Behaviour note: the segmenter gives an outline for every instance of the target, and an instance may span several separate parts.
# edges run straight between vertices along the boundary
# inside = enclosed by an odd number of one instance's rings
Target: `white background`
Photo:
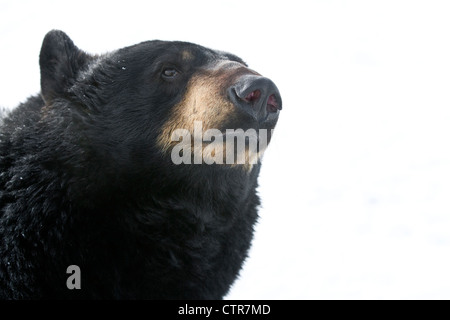
[[[38,54],[45,32],[55,28],[65,31],[80,48],[92,53],[101,53],[143,41],[154,39],[189,41],[238,54],[254,69],[274,80],[283,95],[283,109],[275,136],[266,154],[260,180],[263,203],[250,256],[227,298],[234,299],[450,299],[450,1],[383,1],[168,1],[12,1],[0,0],[0,106],[11,108],[39,90]]]

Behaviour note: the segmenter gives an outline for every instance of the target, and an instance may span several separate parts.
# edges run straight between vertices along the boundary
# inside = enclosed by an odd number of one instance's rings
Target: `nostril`
[[[256,101],[260,98],[261,95],[261,91],[259,90],[255,90],[251,92],[243,99],[247,102],[252,103]]]
[[[275,113],[279,110],[281,110],[281,107],[278,102],[275,96],[275,94],[273,94],[269,96],[267,103],[267,111],[270,113]]]
[[[237,108],[251,116],[258,121],[262,122],[271,121],[277,118],[279,112],[282,108],[282,100],[277,87],[270,79],[261,76],[253,75],[242,75],[232,86],[227,89],[227,94],[229,99]]]

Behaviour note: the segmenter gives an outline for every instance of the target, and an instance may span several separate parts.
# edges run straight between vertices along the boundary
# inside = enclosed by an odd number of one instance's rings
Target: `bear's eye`
[[[162,73],[162,76],[167,79],[171,79],[174,78],[179,74],[177,70],[173,68],[165,68]]]

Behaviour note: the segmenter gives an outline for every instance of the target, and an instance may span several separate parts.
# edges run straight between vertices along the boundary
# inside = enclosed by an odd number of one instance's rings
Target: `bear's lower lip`
[[[258,142],[260,139],[260,135],[255,131],[257,130],[246,130],[248,131],[234,130],[232,133],[230,129],[228,132],[222,132],[222,134],[223,138],[228,139],[232,139],[237,138],[237,139],[241,138],[245,138],[246,141],[254,141]]]
[[[278,116],[274,117],[267,117],[258,121],[257,121],[252,117],[247,114],[238,113],[237,115],[225,123],[221,126],[212,129],[220,130],[222,137],[231,136],[237,136],[243,134],[247,134],[251,136],[264,134],[275,129],[278,120]]]

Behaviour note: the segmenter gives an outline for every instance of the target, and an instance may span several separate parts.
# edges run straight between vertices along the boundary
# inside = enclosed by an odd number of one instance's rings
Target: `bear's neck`
[[[130,200],[143,205],[160,203],[164,206],[170,205],[179,208],[184,206],[188,208],[192,207],[197,211],[203,210],[216,212],[233,211],[232,206],[240,206],[255,194],[260,166],[255,166],[252,171],[248,171],[243,168],[239,168],[204,167],[198,166],[186,168],[178,167],[167,170],[162,170],[152,176],[147,177],[143,176],[140,181],[137,179],[131,179],[128,181],[134,181],[134,185],[128,185],[127,192],[122,193],[128,195]],[[127,199],[121,199],[122,202]]]
[[[125,211],[129,208],[135,208],[137,213],[142,208],[159,210],[178,211],[208,217],[219,215],[234,216],[240,212],[245,203],[249,202],[249,198],[256,197],[257,179],[261,166],[257,163],[250,172],[244,168],[234,167],[225,168],[216,166],[199,165],[186,167],[178,166],[145,172],[118,176],[101,171],[94,173],[84,179],[91,181],[88,186],[80,184],[77,189],[75,202],[93,210],[99,208],[110,207]]]

